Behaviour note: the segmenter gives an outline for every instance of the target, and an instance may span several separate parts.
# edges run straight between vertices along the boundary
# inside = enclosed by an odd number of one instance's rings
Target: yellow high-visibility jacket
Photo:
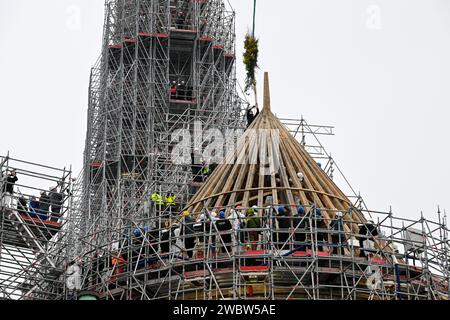
[[[151,198],[153,202],[157,205],[163,205],[164,203],[162,199],[162,196],[159,194],[156,193],[152,194]]]
[[[169,196],[165,198],[164,203],[165,201],[165,206],[169,207],[170,206],[175,206],[176,204],[176,196]]]

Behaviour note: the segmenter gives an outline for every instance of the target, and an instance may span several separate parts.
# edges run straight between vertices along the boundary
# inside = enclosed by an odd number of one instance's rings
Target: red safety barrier
[[[246,255],[264,255],[267,253],[263,250],[249,250],[251,251],[247,251],[242,254]]]
[[[387,264],[385,260],[381,258],[379,258],[373,257],[375,258],[371,258],[370,261],[371,263],[382,264],[380,265],[385,265]]]
[[[269,271],[269,267],[267,266],[241,266],[240,269],[240,271],[245,272],[265,272]]]
[[[144,33],[140,32],[142,33],[138,33],[138,36],[145,37],[153,37],[168,38],[169,36],[168,34],[162,33]]]
[[[62,224],[57,222],[48,221],[44,221],[40,219],[36,218],[32,218],[27,216],[21,215],[22,219],[25,221],[32,221],[38,223],[36,224],[42,223],[46,225],[56,227],[58,228],[62,226]]]

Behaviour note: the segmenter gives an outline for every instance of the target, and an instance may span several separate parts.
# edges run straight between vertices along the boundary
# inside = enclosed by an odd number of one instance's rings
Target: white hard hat
[[[302,172],[298,172],[297,175],[299,178],[303,179],[304,177],[303,173]]]
[[[339,211],[336,213],[337,218],[338,217],[343,217],[343,213]]]
[[[257,209],[259,208],[255,205],[251,207],[253,208],[252,209],[258,210]]]

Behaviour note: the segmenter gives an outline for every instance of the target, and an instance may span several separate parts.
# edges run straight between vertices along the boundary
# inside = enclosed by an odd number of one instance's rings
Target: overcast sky
[[[272,110],[281,117],[299,118],[302,114],[310,123],[336,126],[336,136],[324,140],[326,146],[356,190],[361,191],[371,209],[388,210],[391,204],[398,215],[418,217],[422,209],[428,217],[434,217],[438,206],[450,209],[450,155],[448,122],[450,117],[450,0],[291,0],[275,1],[259,0],[256,32],[261,44],[260,71],[270,71],[272,90]],[[81,169],[85,134],[89,72],[99,55],[101,48],[104,0],[0,0],[0,116],[1,124],[0,153],[5,154],[9,150],[12,156],[60,167],[72,164],[77,172]],[[238,57],[242,55],[243,37],[251,25],[253,0],[231,0],[237,15]],[[243,81],[244,71],[239,58],[238,78]]]

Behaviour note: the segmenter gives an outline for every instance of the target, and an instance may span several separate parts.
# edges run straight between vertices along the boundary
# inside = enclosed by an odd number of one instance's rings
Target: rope
[[[256,8],[257,0],[254,0],[253,17],[253,23],[252,36],[255,37],[256,25]]]

